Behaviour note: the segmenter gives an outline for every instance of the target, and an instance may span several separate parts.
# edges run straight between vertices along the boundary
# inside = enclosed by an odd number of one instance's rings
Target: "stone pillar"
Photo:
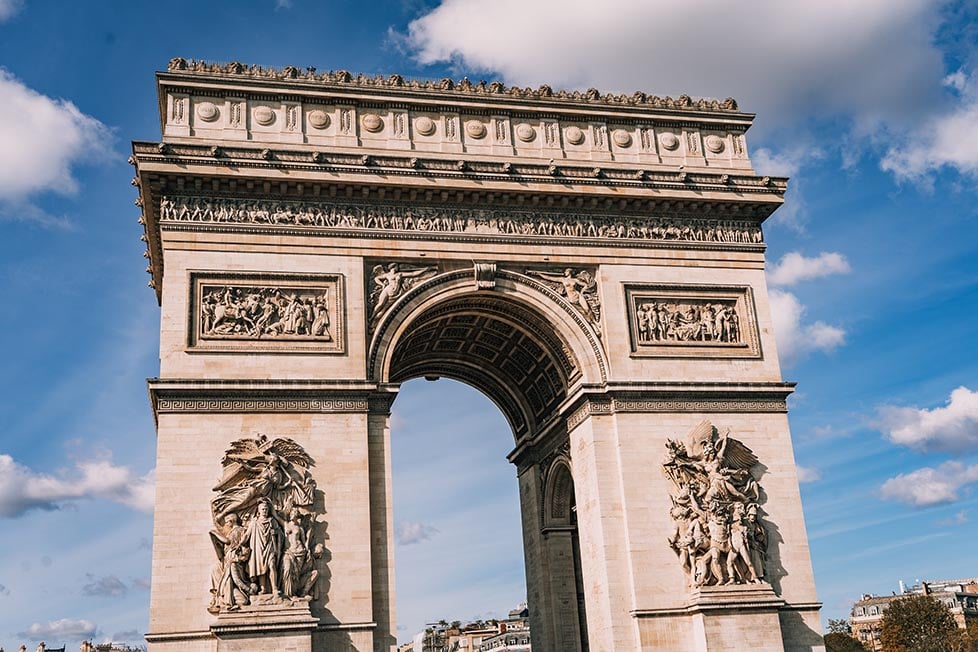
[[[391,392],[371,396],[368,423],[368,443],[370,486],[372,590],[373,600],[373,617],[376,624],[373,649],[377,652],[389,652],[397,648],[395,617],[395,592],[393,546],[393,511],[390,443],[390,406],[396,394]]]
[[[588,626],[588,641],[591,650],[638,650],[634,624],[630,613],[634,599],[632,590],[631,567],[626,538],[617,433],[614,416],[600,411],[610,411],[610,404],[588,402],[569,418],[570,454],[573,463],[578,527]]]

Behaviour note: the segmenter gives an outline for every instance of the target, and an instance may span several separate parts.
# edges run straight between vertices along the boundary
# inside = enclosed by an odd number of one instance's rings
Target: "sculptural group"
[[[215,528],[209,533],[218,557],[211,578],[211,598],[208,610],[214,614],[238,610],[254,604],[302,604],[316,598],[316,585],[319,574],[315,561],[323,555],[323,544],[314,542],[316,484],[308,469],[315,463],[296,442],[287,438],[268,439],[265,435],[234,441],[223,458],[223,477],[214,489],[218,494],[210,503]]]
[[[703,421],[690,434],[686,443],[675,440],[666,440],[667,456],[662,467],[674,486],[670,514],[674,527],[667,541],[678,556],[690,584],[695,587],[755,583],[765,580],[768,542],[767,531],[759,519],[760,487],[750,470],[759,462],[753,452],[741,442],[729,436],[729,430],[721,433],[708,421]]]

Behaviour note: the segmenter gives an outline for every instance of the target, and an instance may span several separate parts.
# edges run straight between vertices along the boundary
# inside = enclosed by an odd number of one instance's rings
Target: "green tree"
[[[882,618],[880,639],[884,652],[947,652],[956,649],[961,639],[955,622],[947,606],[940,601],[925,595],[915,595],[896,600],[890,603]]]
[[[826,652],[866,652],[867,648],[859,641],[849,634],[840,632],[830,632],[824,636],[825,648]]]

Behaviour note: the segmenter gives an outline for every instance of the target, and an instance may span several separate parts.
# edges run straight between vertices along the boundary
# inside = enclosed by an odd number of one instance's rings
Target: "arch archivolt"
[[[572,468],[570,459],[565,453],[561,453],[550,462],[549,466],[545,468],[543,523],[543,528],[568,527],[574,525],[571,510],[574,503],[573,497],[574,487]]]
[[[399,383],[418,376],[443,376],[463,381],[483,391],[500,407],[513,429],[516,439],[537,433],[552,420],[576,383],[602,383],[606,378],[607,362],[597,330],[578,310],[550,288],[525,275],[506,270],[496,272],[491,288],[477,288],[474,268],[444,272],[416,284],[396,300],[377,323],[369,348],[368,373],[377,383]]]

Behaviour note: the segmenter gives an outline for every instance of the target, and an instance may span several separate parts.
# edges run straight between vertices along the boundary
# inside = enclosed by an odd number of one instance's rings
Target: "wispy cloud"
[[[3,22],[9,19],[21,9],[23,3],[22,0],[0,0],[0,22]]]
[[[943,527],[961,526],[969,521],[969,515],[967,510],[963,509],[947,518],[938,520],[936,525]]]
[[[926,452],[934,451],[965,452],[978,451],[978,392],[963,386],[952,391],[945,406],[931,409],[910,407],[884,406],[878,408],[879,427],[891,442]]]
[[[151,471],[145,475],[139,477],[128,468],[114,465],[110,459],[104,459],[80,462],[70,471],[57,476],[37,472],[16,462],[11,456],[0,454],[0,518],[15,518],[33,510],[58,510],[69,504],[97,498],[109,500],[146,512],[153,511],[155,472]]]
[[[405,521],[397,524],[395,530],[395,534],[396,540],[399,545],[410,545],[429,540],[440,531],[435,528],[420,522]]]
[[[955,502],[960,498],[960,492],[969,485],[978,482],[978,465],[967,466],[957,461],[948,461],[935,468],[926,467],[904,474],[898,475],[885,481],[879,490],[884,499],[892,500],[919,507]]]
[[[799,465],[795,465],[799,483],[810,483],[815,482],[821,479],[821,472],[816,468]]]
[[[45,623],[35,622],[26,630],[18,633],[18,636],[32,640],[54,640],[65,639],[74,641],[93,638],[98,634],[98,629],[95,623],[89,620],[81,619],[66,619],[52,620]]]
[[[934,539],[943,538],[953,534],[949,532],[939,532],[907,538],[861,549],[856,552],[837,558],[838,561],[849,561],[874,557],[880,553],[911,546],[930,541]]]

